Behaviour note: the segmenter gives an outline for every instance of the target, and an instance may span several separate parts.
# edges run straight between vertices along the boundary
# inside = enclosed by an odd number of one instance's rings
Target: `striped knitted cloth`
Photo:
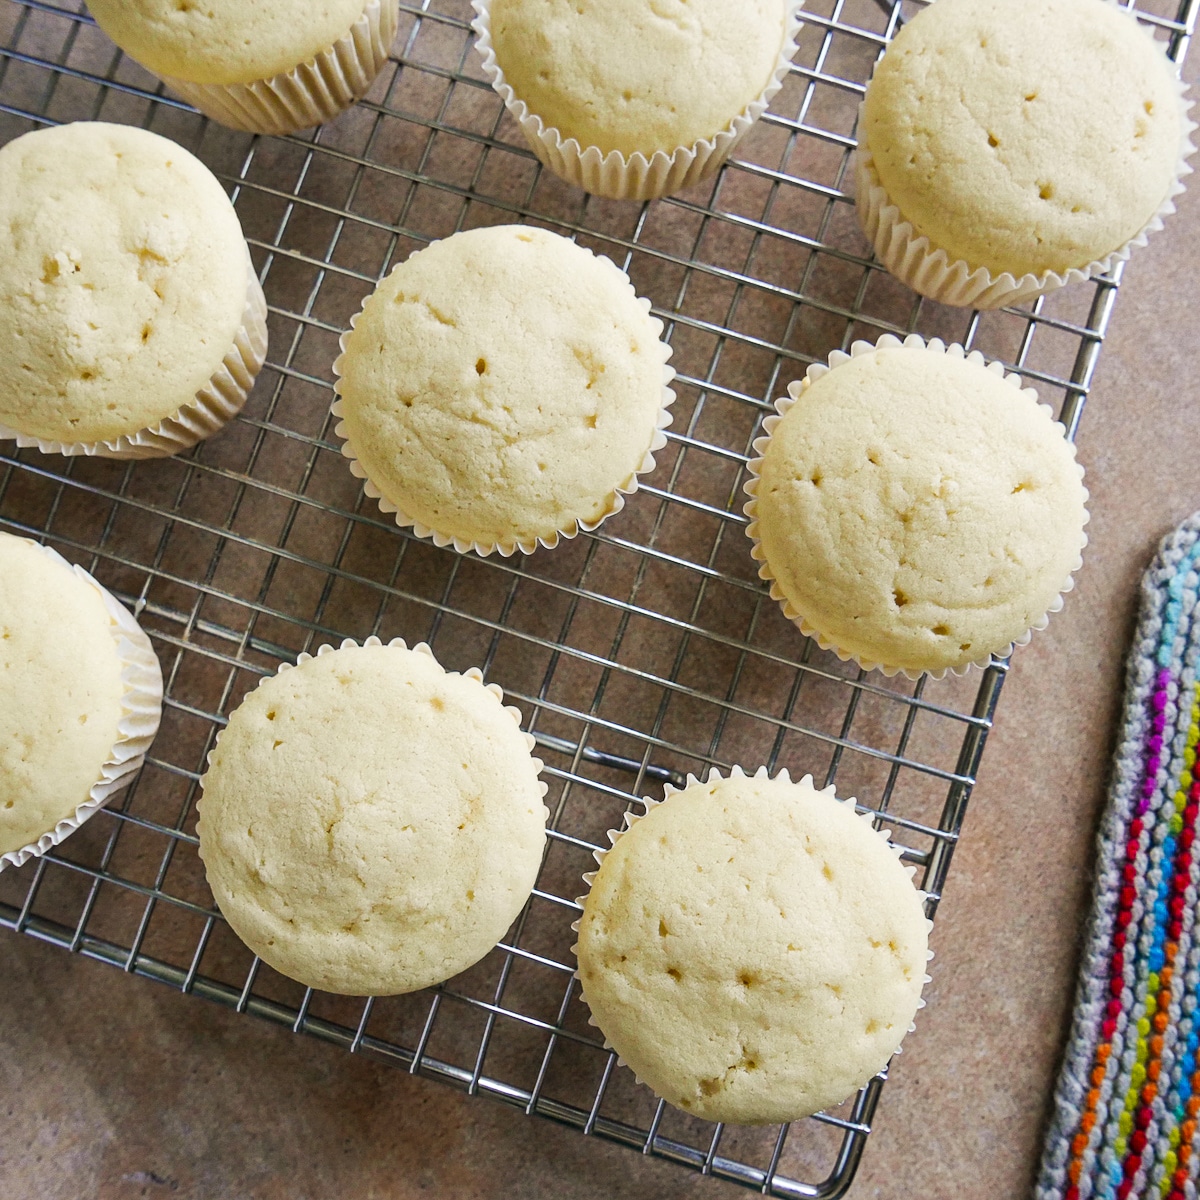
[[[1195,926],[1200,850],[1195,834],[1200,798],[1200,769],[1193,775],[1200,732],[1200,615],[1197,611],[1200,512],[1165,539],[1143,582],[1137,636],[1128,662],[1124,711],[1111,789],[1098,840],[1097,878],[1072,1026],[1035,1193],[1038,1200],[1156,1198],[1196,1200],[1200,1149],[1196,1142],[1200,1095],[1199,1048],[1200,932]]]

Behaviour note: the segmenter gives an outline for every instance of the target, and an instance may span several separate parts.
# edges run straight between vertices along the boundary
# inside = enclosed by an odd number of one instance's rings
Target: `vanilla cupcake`
[[[1087,498],[1074,448],[1035,391],[977,353],[910,335],[903,343],[887,334],[877,345],[855,342],[849,356],[837,351],[790,388],[754,445],[746,511],[758,569],[787,616],[824,648],[888,674],[957,673],[1006,655],[1058,610],[1081,562]]]
[[[405,993],[438,983],[470,967],[492,949],[525,905],[537,876],[544,847],[546,812],[532,738],[521,731],[519,710],[503,706],[500,688],[484,685],[479,672],[447,673],[424,644],[410,651],[401,640],[384,645],[372,637],[361,647],[350,641],[324,648],[261,682],[232,714],[209,759],[198,807],[200,852],[215,899],[235,933],[269,965],[308,986],[351,995]]]
[[[1162,48],[1129,12],[1105,0],[937,0],[902,29],[877,65],[866,94],[859,125],[858,210],[864,228],[885,266],[914,289],[941,302],[987,308],[1019,302],[1074,281],[1107,272],[1162,225],[1183,185],[1192,128],[1180,83]]]
[[[162,673],[149,641],[132,616],[85,571],[66,562],[55,552],[26,539],[0,532],[0,870],[43,854],[66,838],[125,785],[139,768],[160,724]]]
[[[206,115],[232,129],[281,135],[329,121],[364,95],[385,64],[398,26],[398,0],[167,0],[95,0],[87,6],[99,25],[120,48]]]
[[[398,266],[367,299],[335,362],[337,433],[353,470],[397,523],[462,552],[528,553],[594,527],[623,506],[623,496],[636,489],[637,473],[651,470],[669,420],[669,348],[659,340],[662,328],[619,267],[559,236],[531,226],[501,226],[460,233],[431,245]]]
[[[736,768],[727,780],[716,772],[647,806],[645,817],[629,817],[592,877],[578,926],[578,976],[593,1019],[624,1064],[668,1103],[705,1120],[745,1124],[782,1123],[840,1103],[884,1068],[910,1028],[919,1006],[929,952],[924,900],[893,846],[830,787],[817,792],[809,776],[794,784],[785,772],[770,780],[764,767],[751,779]]]
[[[218,181],[200,161],[173,142],[141,129],[95,122],[82,122],[28,133],[0,148],[0,436],[49,452],[133,459],[174,454],[222,428],[243,406],[266,354],[266,307],[233,206]]]
[[[572,0],[473,0],[478,46],[488,78],[521,127],[538,158],[563,179],[593,193],[611,198],[645,200],[683,189],[710,176],[766,108],[783,81],[796,48],[799,4],[794,0],[670,0],[655,6],[638,0],[614,0],[584,5]]]

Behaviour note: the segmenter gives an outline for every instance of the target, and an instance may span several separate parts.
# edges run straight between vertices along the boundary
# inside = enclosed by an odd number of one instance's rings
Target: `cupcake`
[[[1128,11],[1104,0],[937,0],[902,29],[877,65],[863,104],[859,126],[858,212],[866,234],[886,267],[915,290],[944,303],[991,308],[1023,301],[1075,281],[1108,272],[1172,212],[1193,147],[1182,86],[1162,48]]]
[[[171,455],[216,432],[242,408],[266,354],[266,307],[234,209],[220,184],[204,165],[174,142],[138,128],[91,121],[31,132],[0,148],[0,436],[43,451],[129,459]]]
[[[829,789],[815,790],[809,776],[794,784],[785,772],[770,780],[764,767],[751,779],[736,768],[727,780],[714,771],[705,784],[690,777],[682,792],[668,787],[663,803],[648,802],[645,817],[629,817],[592,877],[578,928],[578,972],[585,1001],[608,1044],[654,1093],[688,1113],[707,1120],[743,1124],[785,1123],[838,1104],[887,1066],[919,1009],[929,951],[924,899],[887,839]]]
[[[837,351],[790,388],[754,445],[746,511],[758,569],[789,618],[827,649],[888,674],[958,673],[1006,655],[1058,610],[1082,559],[1087,494],[1073,446],[1034,392],[977,353],[910,335],[903,343],[888,334],[876,346],[856,341],[849,356]]]
[[[623,496],[635,490],[637,473],[651,470],[669,420],[669,348],[659,340],[662,328],[619,267],[559,236],[531,226],[501,226],[460,233],[414,254],[391,273],[367,299],[335,362],[337,431],[352,469],[399,524],[462,552],[527,553],[597,525],[624,505]]]
[[[161,714],[162,672],[146,636],[126,609],[79,567],[73,567],[53,551],[26,539],[0,532],[0,870],[43,854],[66,838],[123,787],[140,767],[157,730]]]
[[[629,0],[582,4],[574,0],[473,0],[477,41],[486,75],[520,126],[538,158],[563,179],[592,193],[616,199],[647,200],[685,188],[710,176],[759,117],[781,85],[796,49],[795,37],[799,27],[797,0],[670,0],[657,6]]]
[[[95,0],[87,6],[99,25],[121,49],[206,115],[231,128],[257,133],[282,134],[327,122],[363,96],[386,63],[398,23],[398,0],[207,0]]]
[[[214,897],[235,933],[270,966],[307,986],[350,995],[405,993],[441,982],[471,966],[493,948],[522,909],[536,880],[544,846],[546,812],[532,738],[520,730],[518,709],[504,707],[499,688],[483,685],[480,672],[448,673],[423,644],[410,651],[401,640],[384,645],[374,638],[325,647],[262,682],[232,714],[209,759],[199,804],[199,850]]]

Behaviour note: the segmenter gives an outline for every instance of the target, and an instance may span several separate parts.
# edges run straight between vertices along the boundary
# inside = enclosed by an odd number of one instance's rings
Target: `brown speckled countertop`
[[[1088,901],[1092,840],[1102,796],[1139,576],[1161,534],[1200,505],[1200,378],[1194,350],[1200,274],[1200,188],[1181,200],[1180,212],[1133,262],[1122,289],[1078,440],[1092,496],[1090,542],[1077,590],[1047,630],[1016,656],[938,918],[928,1008],[895,1065],[852,1196],[994,1200],[1028,1194],[1069,1009],[1082,914]],[[0,1192],[8,1200],[169,1197],[191,1200],[448,1197],[577,1200],[738,1196],[741,1190],[373,1063],[7,932],[0,934]]]

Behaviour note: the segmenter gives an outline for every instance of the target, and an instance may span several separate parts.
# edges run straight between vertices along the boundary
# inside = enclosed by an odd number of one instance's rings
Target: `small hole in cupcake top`
[[[1017,483],[1012,489],[1012,494],[1016,494],[1028,490],[1033,490],[1033,485],[1025,480]]]
[[[468,889],[466,893],[466,898],[468,902],[473,902],[475,898],[475,894],[473,890]]]
[[[904,606],[909,602],[906,594],[901,589],[893,588],[893,597],[895,605],[899,608]]]
[[[141,333],[141,339],[143,343],[147,342],[151,335],[152,327],[149,323],[143,326]]]
[[[751,987],[758,982],[757,977],[753,972],[747,969],[743,969],[738,975],[737,980],[740,985],[747,988]]]
[[[1042,200],[1051,200],[1055,194],[1055,190],[1053,185],[1049,183],[1043,183],[1039,189],[1039,195]]]
[[[989,132],[988,137],[988,143],[991,148],[996,148],[1000,145],[999,140],[993,133]]]
[[[633,96],[632,92],[626,89],[622,94],[623,101],[628,102],[632,101]]]
[[[485,359],[481,357],[476,362],[475,367],[477,374],[481,375],[485,373],[487,369],[487,363]]]
[[[1153,115],[1155,108],[1154,104],[1152,100],[1146,100],[1143,105],[1143,109],[1147,115]]]
[[[676,982],[681,981],[682,975],[678,968],[670,967],[667,971],[668,976]]]
[[[823,479],[822,473],[818,470],[814,470],[811,478],[811,482],[815,487],[820,487]]]
[[[937,636],[947,636],[950,632],[948,627],[942,623],[932,628],[932,633]]]
[[[972,643],[968,642],[960,644],[959,651],[970,651]]]
[[[1038,99],[1038,95],[1037,91],[1033,91],[1032,93],[1026,94],[1024,98],[1026,102],[1032,102]]]
[[[275,710],[271,710],[267,712],[266,717],[269,721],[274,721],[277,715]]]
[[[590,429],[594,429],[597,427],[598,419],[597,414],[593,413],[586,416],[584,420],[585,426]]]

